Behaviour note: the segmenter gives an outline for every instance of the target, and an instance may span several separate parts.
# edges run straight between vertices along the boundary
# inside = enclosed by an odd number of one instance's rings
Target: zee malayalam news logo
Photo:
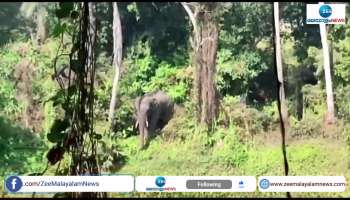
[[[166,183],[166,179],[162,176],[160,176],[156,178],[154,183],[158,187],[149,187],[145,189],[148,191],[161,191],[159,192],[166,191],[176,191],[176,188],[174,187],[164,187]]]
[[[307,4],[307,10],[306,23],[309,24],[318,24],[322,23],[329,24],[345,24],[345,4]]]

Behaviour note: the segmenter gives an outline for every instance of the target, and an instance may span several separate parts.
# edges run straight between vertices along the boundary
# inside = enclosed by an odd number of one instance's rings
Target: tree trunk
[[[327,39],[327,35],[326,26],[323,22],[320,25],[320,32],[321,40],[323,51],[323,61],[324,65],[325,81],[326,86],[327,102],[327,106],[326,123],[330,124],[334,123],[335,119],[334,110],[334,99],[333,95],[332,82],[330,64],[330,56],[329,47]]]
[[[302,87],[302,83],[299,81],[297,81],[295,90],[296,106],[296,115],[298,120],[301,120],[303,117],[303,98]]]
[[[198,56],[198,50],[200,45],[201,37],[198,24],[198,15],[200,11],[200,7],[199,3],[196,4],[192,10],[189,6],[188,3],[182,2],[181,4],[184,8],[189,18],[192,25],[193,29],[192,37],[190,38],[190,42],[193,52],[192,51],[191,62],[193,67],[195,67],[195,73],[194,82],[191,94],[191,98],[196,100],[197,120],[200,121],[201,117],[201,96],[199,88],[200,88],[201,82],[199,74],[200,74],[200,68],[198,67],[198,63],[200,63],[200,56]]]
[[[111,128],[113,124],[113,119],[114,111],[116,106],[116,102],[118,89],[118,85],[120,74],[120,69],[122,62],[122,35],[121,22],[117,4],[115,1],[113,4],[113,50],[114,52],[113,65],[115,68],[115,73],[113,83],[112,91],[112,95],[110,103],[109,114],[108,118]]]
[[[195,80],[196,96],[198,108],[198,121],[202,124],[206,124],[210,129],[218,114],[218,103],[219,105],[218,95],[215,82],[216,64],[216,60],[218,43],[219,29],[214,17],[215,10],[217,6],[217,3],[199,3],[195,5],[194,11],[192,11],[186,3],[181,3],[188,15],[193,26],[193,40],[191,44],[194,51],[194,64],[196,67]]]
[[[278,2],[274,2],[273,23],[274,34],[275,50],[275,65],[277,74],[278,86],[278,94],[277,98],[280,121],[282,140],[282,149],[285,172],[285,176],[288,176],[289,171],[289,167],[287,158],[285,136],[289,126],[288,119],[288,112],[285,99],[284,83],[283,78],[283,68],[282,63],[281,46],[280,41],[279,10],[279,6]],[[288,191],[287,193],[287,197],[290,197],[290,193]]]
[[[284,122],[284,123],[288,123],[288,112],[286,104],[285,95],[284,85],[283,74],[282,58],[281,47],[280,31],[279,12],[279,4],[275,2],[274,5],[274,16],[275,24],[274,22],[275,30],[275,39],[276,57],[277,71],[279,86],[279,98],[281,102],[281,106],[282,118]]]
[[[217,91],[215,81],[216,65],[216,61],[218,41],[219,30],[212,13],[215,9],[217,3],[207,3],[202,11],[198,16],[198,20],[200,25],[200,42],[199,47],[196,53],[197,62],[196,64],[198,69],[197,78],[198,82],[199,80],[198,92],[200,112],[199,114],[201,123],[207,125],[210,129],[217,116],[218,112],[218,104]]]
[[[36,19],[37,30],[36,31],[36,41],[38,46],[41,46],[44,42],[46,40],[47,34],[47,28],[45,23],[46,11],[45,5],[43,5],[40,3],[38,3]]]

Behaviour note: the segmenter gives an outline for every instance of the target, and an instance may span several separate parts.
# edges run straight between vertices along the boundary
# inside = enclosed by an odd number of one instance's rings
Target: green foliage
[[[304,104],[304,109],[308,112],[321,116],[325,114],[326,110],[326,102],[325,104],[326,95],[324,89],[322,89],[320,85],[314,85],[316,86],[309,85],[305,85],[302,90],[304,98],[303,102]]]
[[[95,79],[96,83],[95,92],[96,97],[95,102],[95,108],[94,112],[97,118],[103,120],[106,118],[106,111],[109,107],[111,95],[113,78],[114,73],[114,69],[111,64],[112,62],[110,57],[109,57],[105,52],[103,53],[98,54],[96,64],[96,75]]]
[[[1,156],[0,161],[2,163],[2,167],[0,167],[0,174],[8,174],[13,173],[24,174],[28,172],[37,172],[44,169],[43,160],[42,156],[47,147],[43,142],[42,138],[38,134],[34,134],[27,130],[21,128],[17,126],[10,124],[8,120],[0,116],[0,128],[1,132],[0,139],[0,152]]]
[[[150,48],[148,42],[144,43],[140,41],[140,42],[129,50],[130,53],[127,54],[124,62],[126,67],[126,70],[124,75],[120,82],[120,95],[124,96],[128,96],[135,97],[139,95],[143,94],[143,87],[145,87],[152,76],[154,75],[156,67],[155,67],[157,62],[154,57],[151,53]]]
[[[16,95],[16,83],[13,77],[13,70],[15,65],[19,62],[20,58],[19,54],[11,50],[10,49],[10,45],[5,46],[5,47],[0,49],[0,66],[1,64],[0,73],[0,114],[3,114],[8,115],[18,113],[21,111],[20,102],[17,102]]]
[[[257,53],[253,52],[245,52],[238,55],[234,57],[231,51],[227,49],[222,49],[224,50],[218,52],[217,82],[219,91],[223,94],[239,94],[248,90],[248,87],[251,83],[253,79],[257,77],[260,73],[268,69],[266,63],[262,60],[262,56]],[[234,93],[232,91],[237,91]]]
[[[349,55],[350,51],[350,33],[348,28],[346,32],[347,36],[344,40],[339,41],[339,42],[336,47],[340,53],[339,52],[339,57],[336,61],[334,69],[335,71],[335,75],[340,79],[341,83],[349,83],[350,81],[350,59]],[[349,24],[348,27],[350,26]]]
[[[190,77],[186,77],[185,71],[186,70],[182,68],[178,69],[174,67],[173,67],[169,64],[162,62],[157,69],[155,73],[155,77],[154,75],[149,82],[149,84],[144,87],[144,91],[146,92],[150,92],[158,90],[161,90],[167,92],[173,100],[177,103],[182,103],[186,100],[188,100],[189,92],[191,88],[191,79]]]
[[[49,17],[49,23],[52,28],[50,32],[49,33],[53,38],[60,37],[64,38],[63,36],[66,32],[69,36],[73,36],[76,31],[77,33],[78,26],[74,23],[77,21],[75,20],[79,18],[78,5],[80,4],[74,4],[74,2],[60,2],[58,6],[54,7],[49,7],[48,10],[51,17],[50,19]]]
[[[140,14],[138,9],[137,8],[136,2],[134,2],[127,5],[127,10],[130,14],[131,13],[135,14],[136,18],[136,21],[139,21],[140,17]]]
[[[301,64],[296,55],[295,39],[293,38],[284,38],[282,48],[282,54],[285,55],[289,55],[284,57],[283,58],[283,63],[285,66],[286,64],[289,69],[289,67],[296,68],[300,66],[300,64]],[[309,49],[312,48],[311,46]]]
[[[32,86],[32,96],[31,97],[35,103],[39,104],[39,107],[43,106],[43,112],[45,120],[42,126],[44,132],[48,132],[49,129],[54,118],[58,115],[52,105],[45,105],[45,103],[54,93],[57,86],[52,78],[53,69],[50,67],[53,59],[55,49],[57,49],[57,41],[49,39],[38,52],[29,42],[23,43],[17,43],[9,44],[0,49],[0,62],[2,66],[0,69],[0,82],[3,84],[0,84],[0,113],[6,115],[10,118],[17,118],[29,105],[22,101],[18,103],[17,98],[18,94],[17,85],[20,81],[18,75],[15,75],[15,66],[24,59],[29,59],[34,69],[32,80],[28,80]],[[59,64],[64,63],[60,59]]]
[[[316,70],[316,75],[321,82],[324,82],[324,73],[323,62],[322,49],[319,49],[315,47],[312,46],[308,48],[308,57],[306,61],[304,62],[311,65],[316,66],[317,72]]]
[[[220,35],[220,44],[221,48],[232,49],[234,55],[240,54],[242,51],[255,49],[258,42],[266,37],[271,37],[272,31],[272,20],[265,20],[268,19],[272,19],[272,5],[263,3],[243,2],[237,2],[224,14],[223,19],[226,19],[222,22],[221,26],[223,30]]]
[[[271,32],[272,28],[269,20],[265,21],[261,21],[262,17],[265,19],[272,17],[271,12],[271,6],[267,4],[244,2],[235,4],[227,10],[230,12],[226,12],[223,17],[225,20],[220,24],[221,28],[220,33],[217,67],[217,75],[216,79],[220,93],[224,96],[227,94],[232,95],[246,94],[251,86],[262,72],[266,72],[272,65],[272,57]]]
[[[345,141],[347,145],[348,154],[350,155],[350,123],[346,123],[344,126],[342,134],[345,139]]]
[[[248,161],[240,168],[243,172],[243,174],[249,174],[257,176],[266,175],[274,175],[278,176],[279,175],[283,176],[283,170],[281,164],[281,160],[283,160],[282,154],[280,150],[280,148],[273,148],[265,146],[264,147],[260,147],[252,148],[248,151]]]
[[[120,147],[113,138],[105,133],[101,138],[99,141],[99,144],[97,148],[97,151],[99,162],[103,171],[108,170],[112,171],[117,170],[124,165],[127,159],[127,157],[121,152],[121,148]]]
[[[300,121],[296,120],[293,116],[290,117],[291,125],[291,133],[292,137],[319,137],[324,135],[323,119],[322,116],[320,116],[310,113],[306,113]]]
[[[192,84],[192,78],[187,69],[178,66],[174,66],[164,61],[160,63],[158,58],[152,55],[148,42],[143,43],[141,40],[137,46],[131,48],[125,62],[127,67],[122,79],[120,82],[120,93],[123,97],[124,95],[134,97],[157,90],[162,90],[168,93],[176,103],[182,103],[187,100]]]
[[[113,12],[112,3],[110,2],[101,2],[97,4],[96,5],[96,13],[97,21],[98,19],[100,25],[98,28],[99,40],[95,41],[97,42],[96,49],[98,55],[107,53],[112,56],[113,40],[112,20]],[[118,3],[118,5],[120,16],[122,11],[120,7],[120,3]],[[122,25],[124,22],[125,18],[122,18]]]
[[[265,122],[271,126],[273,126],[273,124],[279,124],[280,119],[279,116],[278,107],[277,102],[272,102],[271,104],[264,106],[262,112],[268,117],[264,117],[264,120],[262,121],[266,120]],[[269,127],[272,128],[274,127]]]
[[[248,158],[247,150],[248,150],[246,145],[241,142],[237,134],[237,131],[234,126],[232,126],[228,129],[218,129],[216,134],[219,134],[221,138],[223,134],[225,134],[224,138],[220,139],[217,143],[213,150],[213,159],[217,161],[215,162],[223,163],[223,165],[229,166],[240,167]]]
[[[47,134],[47,138],[50,142],[55,143],[61,144],[66,135],[66,131],[69,125],[69,122],[66,120],[55,120],[51,128],[50,133]]]
[[[350,120],[350,100],[349,102],[350,96],[350,85],[348,85],[344,87],[338,87],[335,92],[335,103],[337,106],[337,114],[339,118],[346,120]]]
[[[134,112],[133,100],[132,100],[128,98],[123,98],[120,107],[117,108],[114,117],[115,122],[113,130],[114,132],[111,137],[117,136],[119,138],[126,138],[132,135],[138,134],[136,133],[138,132],[134,130],[134,126],[135,122],[133,115],[134,117],[135,110]]]
[[[126,37],[125,42],[125,47],[129,48],[133,46],[137,46],[139,41],[148,41],[152,53],[162,60],[172,64],[173,65],[183,65],[186,63],[188,56],[187,50],[188,38],[190,32],[187,30],[188,26],[188,22],[185,18],[186,14],[183,8],[180,4],[175,4],[159,2],[148,3],[143,2],[119,4],[118,5],[121,11],[122,22],[131,26],[126,26],[125,33]]]
[[[258,134],[264,131],[268,131],[273,125],[277,123],[279,119],[278,116],[277,107],[274,103],[273,105],[264,107],[264,112],[262,112],[253,107],[247,106],[240,103],[240,99],[238,96],[234,97],[230,96],[225,96],[222,101],[222,108],[221,112],[219,116],[218,123],[223,125],[228,126],[232,123],[236,125],[242,133],[243,132],[251,134],[244,137],[250,137],[250,135]]]
[[[56,16],[59,18],[64,18],[70,16],[71,12],[72,11],[74,7],[74,3],[72,2],[62,2],[64,3],[59,3],[59,7],[56,11]]]
[[[98,38],[96,47],[97,51],[94,120],[94,131],[93,138],[98,140],[98,158],[103,170],[117,173],[132,173],[136,175],[182,175],[283,175],[283,161],[280,147],[279,118],[276,101],[268,102],[259,107],[243,100],[245,96],[252,93],[252,87],[256,86],[272,93],[276,87],[273,68],[272,17],[272,4],[250,2],[220,3],[217,8],[220,30],[216,80],[222,104],[218,120],[211,132],[196,124],[196,102],[189,92],[193,87],[194,67],[188,67],[189,58],[188,42],[192,29],[186,13],[180,4],[162,3],[122,2],[117,4],[121,15],[123,36],[123,59],[113,131],[106,131],[109,126],[105,120],[109,106],[114,70],[112,64],[112,3],[97,3]],[[0,117],[0,164],[0,174],[40,172],[46,165],[45,154],[50,146],[57,146],[52,150],[61,151],[60,145],[69,127],[64,117],[66,91],[60,89],[52,76],[54,72],[52,65],[62,38],[62,44],[56,66],[60,69],[68,64],[68,54],[71,49],[71,37],[78,27],[74,22],[78,16],[78,3],[48,3],[46,8],[48,13],[46,21],[50,36],[40,48],[34,47],[29,40],[29,33],[35,34],[35,15],[37,3],[27,3],[27,9],[20,10],[21,3],[3,3],[0,9],[0,92],[0,114],[8,117],[9,121]],[[304,25],[306,3],[280,3],[283,28],[281,32],[286,86],[290,86],[299,81],[298,73],[300,69],[312,65],[317,68],[317,76],[322,84],[314,86],[303,85],[304,114],[300,121],[290,116],[292,138],[287,147],[291,175],[347,174],[346,162],[348,155],[341,140],[329,141],[322,138],[324,134],[323,117],[326,111],[322,52],[318,25]],[[138,131],[134,127],[133,112],[133,102],[136,97],[155,90],[163,90],[178,104],[174,117],[152,141],[147,149],[140,151]],[[349,147],[350,94],[349,39],[349,22],[345,25],[332,25],[328,35],[333,44],[334,58],[334,80],[335,102],[339,123],[345,120],[345,127],[339,126]],[[26,103],[17,101],[18,90],[14,74],[14,67],[23,59],[28,59],[34,66],[32,85],[33,100],[43,113],[42,125],[44,134],[35,134],[11,124],[20,119],[20,115],[27,107]],[[61,161],[62,169],[58,171],[58,175],[68,174],[70,157],[65,155]],[[237,194],[193,193],[194,197],[231,196]],[[290,94],[288,98],[290,114],[295,110],[292,103],[296,96]],[[52,166],[46,174],[55,174],[56,166]],[[131,195],[155,197],[154,194],[138,194]],[[271,195],[258,193],[247,194],[252,196]],[[70,88],[68,93],[74,97],[74,89]],[[156,195],[164,197],[171,194],[162,193]],[[178,193],[180,197],[189,195]]]
[[[201,132],[198,129],[193,112],[185,107],[176,107],[175,110],[174,116],[164,128],[162,131],[162,136],[164,141],[168,142],[179,141],[186,141],[192,135],[197,132]]]

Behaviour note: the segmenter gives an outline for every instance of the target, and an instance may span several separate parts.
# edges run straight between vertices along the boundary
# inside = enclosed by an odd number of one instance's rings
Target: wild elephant
[[[140,135],[140,143],[142,149],[148,144],[148,140],[151,135],[158,129],[162,129],[168,122],[172,118],[174,110],[174,104],[170,97],[160,90],[155,92],[149,93],[141,97],[137,97],[135,101],[136,121],[135,127],[138,127]]]

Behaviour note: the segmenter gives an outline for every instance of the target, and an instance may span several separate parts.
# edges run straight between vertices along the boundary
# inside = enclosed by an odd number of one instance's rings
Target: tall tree
[[[46,4],[40,3],[38,5],[36,19],[37,30],[36,33],[36,41],[39,46],[43,44],[45,41],[47,37],[47,33],[46,18],[47,17]]]
[[[108,119],[111,126],[112,126],[113,122],[112,123],[113,117],[113,116],[116,104],[117,95],[118,89],[118,85],[120,73],[120,69],[122,62],[122,32],[120,16],[118,9],[117,3],[115,1],[113,4],[113,53],[114,51],[113,65],[115,68],[115,73],[113,83],[112,94],[110,103]]]
[[[35,33],[31,30],[32,37],[32,41],[39,45],[39,46],[43,44],[47,37],[47,28],[46,24],[47,10],[48,3],[28,2],[26,2],[21,5],[21,9],[20,9],[22,14],[25,18],[30,19],[34,22],[36,26],[36,30]],[[32,29],[31,26],[30,29]]]
[[[284,85],[282,60],[280,38],[280,30],[279,9],[279,5],[278,1],[273,3],[274,8],[273,15],[274,15],[273,19],[274,23],[273,26],[274,30],[275,54],[275,61],[277,74],[278,84],[278,92],[279,94],[277,99],[278,103],[278,107],[280,118],[281,129],[282,141],[282,150],[284,161],[285,174],[287,177],[289,169],[287,158],[285,140],[286,130],[286,126],[288,126],[288,112],[285,99]],[[287,194],[288,198],[290,195],[288,192]]]
[[[219,32],[218,23],[215,13],[218,11],[218,3],[210,2],[206,3],[182,3],[182,4],[188,15],[193,26],[193,34],[192,47],[194,47],[194,64],[196,67],[196,82],[195,86],[197,91],[198,113],[198,119],[200,123],[205,124],[210,128],[218,114],[218,95],[215,82],[216,64]],[[189,6],[193,6],[192,10]]]
[[[278,82],[280,83],[279,88],[279,98],[281,102],[281,106],[282,118],[284,122],[288,122],[288,112],[286,104],[285,93],[284,85],[283,72],[282,59],[281,46],[280,29],[279,10],[279,4],[278,2],[274,2],[274,19],[275,39],[275,45],[276,55],[277,73]]]
[[[327,36],[326,24],[322,23],[320,23],[320,33],[322,46],[323,52],[323,62],[324,66],[325,82],[326,87],[327,103],[327,111],[326,122],[330,124],[334,123],[335,119],[334,108],[334,101],[332,83],[331,69],[330,58],[330,54]],[[320,4],[324,4],[321,1]]]

